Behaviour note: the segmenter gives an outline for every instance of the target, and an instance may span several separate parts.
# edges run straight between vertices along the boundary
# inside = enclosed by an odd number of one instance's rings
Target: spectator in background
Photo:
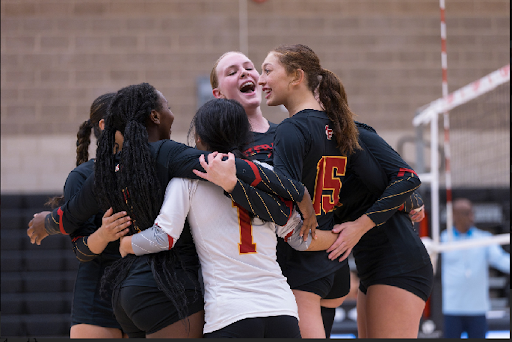
[[[444,317],[444,337],[449,338],[460,338],[463,331],[467,332],[468,338],[485,338],[487,329],[486,313],[490,308],[488,267],[492,266],[505,273],[510,274],[510,254],[506,252],[498,245],[485,246],[444,252],[442,256],[442,309]],[[453,219],[454,225],[452,241],[459,241],[484,238],[491,236],[490,232],[480,230],[474,226],[474,214],[471,201],[465,198],[460,198],[453,201]],[[446,242],[450,239],[446,230],[441,233],[441,242]]]

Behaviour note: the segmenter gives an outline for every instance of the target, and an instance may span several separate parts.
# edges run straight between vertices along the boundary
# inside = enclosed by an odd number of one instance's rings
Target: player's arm
[[[294,209],[287,224],[283,226],[276,225],[276,234],[286,242],[293,248],[299,251],[319,251],[328,249],[336,240],[338,234],[331,231],[317,230],[315,232],[317,237],[313,240],[311,232],[308,232],[305,239],[300,234],[303,221],[299,213]]]
[[[306,188],[302,184],[285,177],[281,177],[272,171],[258,163],[254,163],[250,161],[235,159],[234,155],[228,152],[226,160],[225,155],[214,152],[206,155],[207,161],[203,155],[199,159],[202,168],[205,172],[195,170],[195,174],[222,187],[231,198],[235,202],[245,209],[266,221],[273,222],[280,225],[285,225],[291,212],[291,201],[295,201],[301,209],[306,208],[304,211],[304,217],[305,223],[302,228],[302,233],[309,230],[315,231],[317,224],[310,198]],[[248,184],[238,177],[236,164],[237,160],[245,163],[256,177],[252,183]],[[272,182],[269,177],[275,177],[277,182],[285,189],[292,189],[287,191],[287,196],[281,198],[278,193],[273,191]],[[255,187],[262,183],[268,192],[262,191]],[[296,195],[303,192],[301,200]],[[297,184],[300,184],[302,190],[299,189]]]
[[[165,196],[160,212],[154,222],[153,226],[138,233],[133,235],[121,238],[120,243],[120,252],[123,257],[128,254],[142,255],[156,253],[163,251],[170,250],[175,244],[179,238],[183,230],[188,212],[190,208],[190,197],[192,182],[179,178],[173,178],[169,183],[166,189]]]

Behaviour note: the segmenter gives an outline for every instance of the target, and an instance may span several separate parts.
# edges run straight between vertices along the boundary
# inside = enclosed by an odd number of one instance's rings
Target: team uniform
[[[260,161],[273,166],[273,144],[275,132],[278,125],[272,122],[268,122],[270,127],[267,131],[263,133],[257,132],[252,132],[253,137],[253,141],[247,145],[244,154],[247,158]]]
[[[429,256],[423,244],[408,215],[408,211],[422,205],[421,197],[413,192],[420,185],[420,181],[416,174],[410,167],[372,128],[364,124],[356,122],[359,133],[359,141],[362,148],[377,161],[379,170],[386,177],[386,187],[382,189],[371,190],[367,185],[367,180],[356,171],[348,174],[339,195],[341,207],[336,211],[336,223],[353,221],[365,213],[376,225],[363,236],[353,249],[353,253],[360,282],[360,290],[366,294],[367,287],[378,284],[397,286],[415,294],[426,301],[430,294],[433,281],[433,270]]]
[[[375,162],[374,158],[364,150],[359,150],[347,157],[341,155],[336,145],[336,140],[330,127],[331,123],[325,112],[308,109],[299,112],[291,117],[284,120],[277,128],[274,143],[274,165],[276,172],[281,173],[286,177],[301,180],[307,188],[313,200],[313,204],[319,225],[318,229],[331,230],[335,223],[334,211],[341,206],[340,199],[340,192],[343,187],[344,181],[349,174],[356,173],[362,179],[367,180],[366,186],[376,191],[385,187],[385,178],[372,166]],[[326,251],[319,251],[304,253],[297,252],[279,240],[278,246],[279,260],[284,274],[288,279],[291,288],[315,293],[322,298],[337,298],[345,296],[350,291],[350,271],[347,258],[342,262],[329,260]],[[341,272],[345,275],[341,276],[337,272]]]
[[[91,218],[70,236],[72,240],[74,253],[80,262],[78,268],[74,288],[71,315],[71,325],[80,324],[89,324],[104,327],[121,329],[121,327],[115,318],[110,300],[104,298],[99,294],[100,280],[105,268],[121,257],[119,253],[119,241],[110,242],[101,254],[95,254],[90,251],[87,244],[88,236],[95,232],[102,223],[102,214],[98,213]],[[71,171],[66,180],[64,188],[64,201],[72,198],[76,192],[80,190],[88,176],[93,173],[94,165],[94,158],[86,162],[81,164]]]
[[[277,235],[288,240],[293,234],[293,246],[302,250],[308,247],[298,235],[301,221],[297,212],[284,227],[250,217],[248,212],[222,194],[222,189],[211,183],[179,178],[174,178],[169,183],[161,210],[153,227],[132,237],[132,246],[136,255],[156,252],[162,249],[171,248],[175,240],[180,241],[185,220],[189,222],[200,260],[205,291],[205,337],[300,337],[297,307],[294,296],[276,260],[276,251]],[[237,325],[248,325],[240,321],[254,318],[264,318],[258,324],[251,320],[250,328],[235,333]]]
[[[122,288],[112,294],[117,319],[129,337],[143,337],[179,320],[174,304],[158,289],[149,261],[154,256],[149,255],[136,258],[123,283]],[[238,182],[229,197],[250,212],[266,220],[285,225],[292,212],[292,201],[301,201],[305,189],[301,183],[280,177],[273,172],[251,162],[238,159],[236,161]],[[202,169],[198,159],[201,154],[207,154],[207,152],[195,150],[186,145],[170,140],[163,140],[149,144],[156,161],[156,169],[160,184],[166,184],[174,177],[198,178],[191,170]],[[94,174],[88,178],[79,194],[47,216],[45,226],[49,232],[71,233],[93,213],[97,212],[99,207],[94,194]],[[199,266],[197,254],[189,230],[186,225],[181,237],[173,249],[182,261],[176,264],[175,270],[187,295],[187,307],[189,315],[202,310],[202,297],[197,273]],[[141,295],[142,288],[147,291]],[[135,297],[130,297],[135,294],[141,294]],[[272,190],[272,194],[264,192]]]

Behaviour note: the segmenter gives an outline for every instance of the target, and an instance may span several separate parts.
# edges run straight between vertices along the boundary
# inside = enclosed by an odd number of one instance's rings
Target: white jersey
[[[167,187],[165,197],[160,213],[154,222],[176,241],[180,237],[187,216],[189,222],[201,265],[205,291],[205,318],[204,333],[213,332],[245,318],[284,315],[299,317],[294,296],[276,260],[276,225],[256,218],[251,221],[246,210],[236,206],[234,202],[223,194],[223,189],[209,182],[177,178],[172,178]],[[282,230],[277,233],[283,237],[286,232]]]

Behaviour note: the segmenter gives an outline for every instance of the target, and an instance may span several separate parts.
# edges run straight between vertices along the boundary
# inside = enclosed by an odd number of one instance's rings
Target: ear
[[[157,111],[153,109],[151,112],[149,117],[152,122],[157,125],[161,124],[160,123],[160,113]]]
[[[105,126],[105,120],[103,119],[101,119],[98,124],[99,125],[99,129],[102,131],[104,130]]]
[[[303,82],[305,78],[305,74],[303,70],[301,69],[296,69],[293,76],[291,84],[294,85],[298,85]]]
[[[218,88],[216,88],[212,90],[213,96],[218,99],[220,98],[225,99],[226,97],[222,94]]]

